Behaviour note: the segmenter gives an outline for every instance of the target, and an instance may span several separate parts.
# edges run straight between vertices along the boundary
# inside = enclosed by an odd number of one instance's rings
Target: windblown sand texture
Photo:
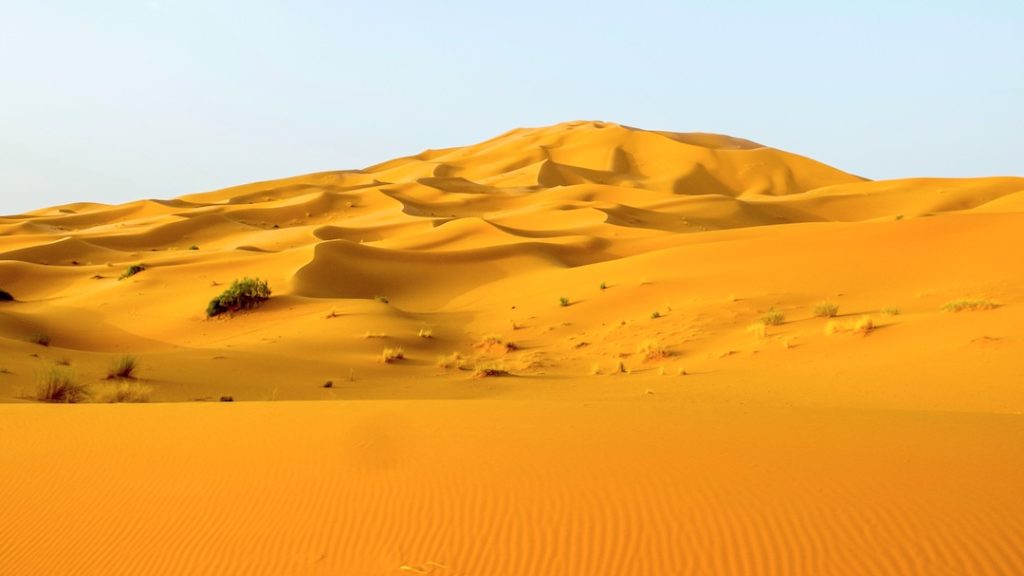
[[[576,122],[517,130],[474,146],[430,151],[359,170],[313,174],[162,201],[150,200],[116,206],[82,203],[0,218],[0,287],[16,299],[0,306],[0,508],[0,574],[424,574],[445,575],[880,574],[1023,574],[1024,556],[1024,191],[1023,178],[867,180],[797,155],[728,136],[648,131],[601,122]],[[268,280],[274,296],[256,311],[207,320],[206,303],[242,276]],[[93,403],[47,406],[34,400],[38,382],[56,364],[88,387]],[[110,364],[126,353],[138,358],[137,386],[151,403],[102,404]],[[942,308],[957,299],[986,303],[956,312]],[[814,316],[822,301],[838,305],[836,317]],[[119,280],[133,263],[146,269]],[[385,363],[384,349],[404,351]]]

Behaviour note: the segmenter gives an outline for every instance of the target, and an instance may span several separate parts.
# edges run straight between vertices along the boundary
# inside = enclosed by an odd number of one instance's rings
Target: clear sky
[[[432,1],[0,0],[0,214],[80,200],[115,202],[154,197],[165,198],[247,182],[323,170],[357,168],[424,149],[470,144],[519,126],[537,126],[575,119],[600,119],[651,129],[726,133],[803,154],[866,177],[1024,175],[1024,0],[699,1]]]

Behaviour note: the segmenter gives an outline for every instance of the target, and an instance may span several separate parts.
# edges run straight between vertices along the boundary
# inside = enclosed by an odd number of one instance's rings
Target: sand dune
[[[0,408],[0,518],[0,574],[1016,574],[1024,572],[1023,422],[1024,260],[1018,249],[1024,224],[1024,178],[866,180],[804,157],[728,136],[647,131],[603,122],[573,122],[535,129],[517,129],[477,145],[425,152],[358,170],[311,174],[160,201],[144,200],[119,206],[79,203],[0,218],[0,286],[15,298],[0,304],[0,401],[20,404]],[[207,320],[206,304],[234,280],[246,276],[267,279],[274,296],[256,311]],[[96,401],[78,406],[39,405],[37,385],[53,368],[70,370]],[[150,405],[103,405],[99,400],[117,385],[135,387]],[[125,353],[138,357],[137,381],[107,380],[110,363]],[[814,315],[824,300],[838,307],[833,318]],[[405,358],[384,362],[384,350],[401,348]]]

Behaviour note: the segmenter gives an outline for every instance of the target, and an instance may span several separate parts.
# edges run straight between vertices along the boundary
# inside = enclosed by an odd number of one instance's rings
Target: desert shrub
[[[129,355],[125,355],[120,357],[112,363],[108,370],[107,377],[108,380],[119,379],[126,379],[130,380],[135,378],[134,374],[138,367],[137,359],[133,356]]]
[[[509,374],[508,370],[501,363],[479,363],[474,367],[473,376],[476,378],[482,378],[508,376]]]
[[[872,319],[867,316],[863,316],[856,321],[853,326],[853,331],[859,333],[866,335],[870,333],[875,329],[875,325]]]
[[[570,305],[570,301],[568,297],[560,297],[559,302],[561,307],[567,307]]]
[[[123,274],[119,278],[119,280],[124,280],[140,273],[146,270],[145,266],[142,264],[133,264],[127,268]]]
[[[607,285],[606,282],[601,282],[599,286],[599,289],[603,291],[607,289]]]
[[[661,344],[661,342],[656,339],[646,339],[638,346],[638,351],[644,361],[648,361],[661,359],[669,357],[671,354],[669,350]]]
[[[0,288],[0,302],[10,302],[14,300],[13,296],[8,292]]]
[[[990,310],[998,307],[998,304],[988,299],[958,299],[942,305],[942,310],[948,312],[972,311],[983,310]]]
[[[376,295],[373,299],[378,302],[385,304],[389,304],[389,298],[385,296],[380,295]]]
[[[447,356],[438,356],[436,364],[438,368],[447,369],[445,370],[454,368],[461,369],[465,362],[464,358],[459,352],[454,352]]]
[[[269,299],[271,295],[271,291],[266,281],[247,277],[240,280],[235,280],[225,292],[210,301],[206,312],[208,317],[213,317],[229,312],[233,313],[242,310],[247,310],[256,308],[263,302]]]
[[[26,338],[27,341],[33,343],[46,347],[50,346],[51,342],[51,338],[49,335],[41,333],[35,333]]]
[[[76,381],[74,373],[70,368],[54,365],[39,376],[36,396],[39,401],[58,403],[77,403],[88,399],[89,395],[85,385]]]
[[[651,319],[657,319],[661,318],[662,315],[661,314],[659,311],[655,311],[651,313]]]
[[[758,322],[748,326],[747,330],[751,333],[757,338],[766,338],[768,335],[768,331],[767,324],[762,322]]]
[[[420,328],[418,335],[420,338],[429,339],[433,338],[433,333],[432,329],[426,328]]]
[[[833,302],[824,301],[815,305],[813,309],[813,314],[815,317],[826,318],[830,318],[834,317],[838,314],[839,306]]]
[[[387,364],[394,363],[405,358],[404,348],[399,347],[394,348],[385,348],[382,352],[382,361]]]
[[[880,310],[880,314],[890,316],[895,316],[900,314],[900,310],[895,307],[885,307]]]
[[[761,323],[767,326],[775,326],[783,324],[785,320],[785,315],[780,311],[778,311],[771,309],[760,318]]]
[[[134,381],[118,381],[118,382],[101,385],[96,395],[96,400],[100,402],[111,403],[142,403],[149,402],[152,388]]]
[[[199,249],[200,248],[196,245],[192,245],[189,249],[191,251],[198,251]]]

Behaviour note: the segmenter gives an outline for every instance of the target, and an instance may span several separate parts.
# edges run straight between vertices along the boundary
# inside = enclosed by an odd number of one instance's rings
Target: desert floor
[[[179,198],[114,206],[82,203],[0,218],[0,287],[15,298],[0,309],[0,574],[539,574],[1024,574],[1024,178],[867,180],[793,154],[727,136],[654,132],[605,123],[577,122],[512,132],[475,146],[426,152],[360,170],[314,174]],[[267,280],[274,296],[257,310],[208,319],[206,304],[242,276]],[[80,404],[45,404],[36,398],[41,383],[58,373],[74,380],[89,396]],[[107,379],[112,364],[127,354],[139,363],[131,379]],[[120,279],[133,263],[145,269]]]

